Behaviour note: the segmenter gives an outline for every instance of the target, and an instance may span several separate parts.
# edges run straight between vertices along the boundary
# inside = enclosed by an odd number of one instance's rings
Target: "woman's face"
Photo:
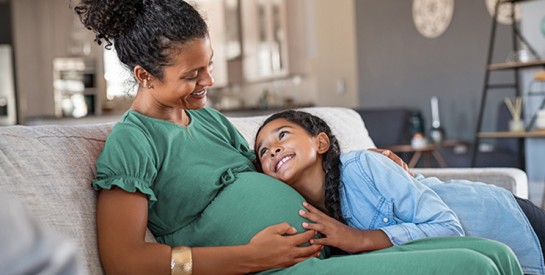
[[[214,84],[214,79],[212,75],[213,66],[212,62],[213,52],[209,37],[195,39],[172,51],[172,65],[165,67],[163,79],[154,82],[153,87],[150,91],[156,102],[160,108],[199,109],[205,105],[207,97],[207,88]]]
[[[287,183],[292,186],[296,185],[310,173],[323,170],[319,150],[319,141],[317,137],[312,137],[303,127],[284,119],[277,119],[270,122],[263,127],[256,138],[256,145],[255,152],[261,164],[263,172],[268,175]]]

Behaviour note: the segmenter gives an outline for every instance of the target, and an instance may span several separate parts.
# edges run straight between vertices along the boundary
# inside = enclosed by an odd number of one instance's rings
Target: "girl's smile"
[[[256,137],[255,146],[255,152],[263,173],[282,181],[289,185],[297,191],[309,202],[317,206],[324,211],[325,207],[325,188],[324,184],[325,178],[325,171],[323,165],[323,154],[327,153],[329,149],[329,138],[326,133],[320,132],[311,134],[307,129],[300,125],[285,118],[277,118],[267,122],[260,129]]]
[[[275,166],[275,172],[278,172],[279,169],[283,167],[285,163],[291,160],[294,156],[294,154],[283,157]]]
[[[256,144],[255,151],[264,173],[282,181],[290,185],[296,189],[305,182],[312,181],[316,184],[322,184],[324,172],[322,165],[321,152],[319,148],[319,137],[312,137],[303,127],[284,119],[277,119],[268,123],[262,127],[256,138]]]

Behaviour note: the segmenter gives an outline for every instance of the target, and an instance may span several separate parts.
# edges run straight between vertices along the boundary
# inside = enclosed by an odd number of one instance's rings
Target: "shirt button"
[[[383,222],[387,223],[389,220],[387,217],[384,217],[383,220]]]

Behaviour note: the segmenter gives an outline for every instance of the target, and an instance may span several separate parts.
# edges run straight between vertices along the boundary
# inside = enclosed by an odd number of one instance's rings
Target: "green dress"
[[[158,242],[173,246],[214,246],[246,244],[258,232],[270,225],[287,222],[302,232],[301,222],[307,221],[298,214],[304,200],[297,192],[287,185],[263,174],[256,172],[252,162],[255,156],[244,139],[232,124],[216,110],[205,108],[187,112],[192,120],[188,127],[179,126],[166,121],[151,118],[131,110],[126,112],[113,129],[97,162],[97,178],[92,182],[95,189],[109,189],[116,186],[130,192],[142,192],[149,198],[148,225]],[[462,238],[433,238],[369,253],[325,259],[310,259],[288,269],[269,270],[264,273],[328,274],[332,272],[365,274],[391,273],[412,271],[421,274],[520,274],[520,268],[516,259],[507,247],[495,242],[478,239]]]

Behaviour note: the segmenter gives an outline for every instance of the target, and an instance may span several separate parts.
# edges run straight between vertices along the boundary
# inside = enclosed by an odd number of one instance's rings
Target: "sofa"
[[[66,126],[56,125],[34,126],[12,126],[0,127],[0,193],[10,194],[19,199],[32,215],[38,219],[41,225],[57,232],[74,244],[88,274],[102,274],[97,247],[95,221],[96,192],[89,185],[95,174],[95,162],[103,147],[105,141],[115,123]],[[430,168],[428,169],[414,169],[415,172],[444,179],[455,178],[462,178],[496,184],[523,198],[528,198],[528,184],[526,174],[521,170],[513,168]],[[340,142],[342,151],[359,150],[376,146],[367,131],[361,116],[352,109],[337,107],[313,107],[303,109],[324,118],[330,125]],[[251,145],[257,128],[267,116],[255,116],[251,117],[229,117],[231,121]],[[152,234],[148,230],[147,241],[154,241]]]

